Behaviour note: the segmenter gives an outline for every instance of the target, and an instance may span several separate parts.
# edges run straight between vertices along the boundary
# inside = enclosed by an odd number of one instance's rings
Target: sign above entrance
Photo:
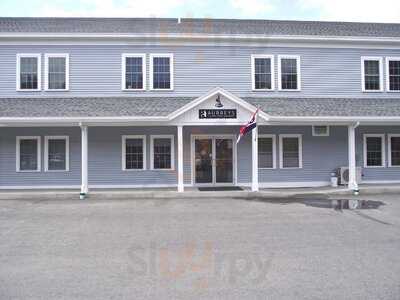
[[[237,117],[237,110],[235,109],[200,109],[199,112],[199,119],[236,119]]]

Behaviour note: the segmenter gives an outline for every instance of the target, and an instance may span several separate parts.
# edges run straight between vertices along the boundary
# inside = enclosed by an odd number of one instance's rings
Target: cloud
[[[256,17],[269,12],[273,11],[275,8],[270,2],[263,0],[230,0],[230,4],[239,14],[250,18],[252,17]]]
[[[49,4],[45,6],[38,12],[41,16],[64,17],[161,17],[166,16],[173,12],[178,7],[184,4],[185,0],[131,0],[127,1],[105,0],[81,0],[77,1],[74,1],[72,6],[71,2],[59,1],[53,4]]]
[[[400,0],[382,0],[378,1],[364,0],[299,0],[299,3],[303,11],[311,10],[310,11],[316,10],[321,20],[327,20],[369,22],[393,22],[400,23]]]

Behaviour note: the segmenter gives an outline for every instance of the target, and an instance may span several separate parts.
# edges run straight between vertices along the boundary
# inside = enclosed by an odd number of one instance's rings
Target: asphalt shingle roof
[[[79,97],[75,98],[0,98],[0,118],[39,117],[144,117],[165,117],[192,101],[195,97],[90,97]],[[369,99],[329,98],[242,98],[271,116],[328,117],[400,117],[400,99]]]
[[[189,97],[162,97],[158,98],[154,97],[143,98],[127,97],[78,97],[74,98],[0,98],[0,118],[25,117],[109,117],[140,116],[144,117],[149,116],[166,116],[194,99]]]
[[[382,117],[400,117],[400,99],[376,99],[328,98],[242,98],[246,101],[259,108],[264,112],[272,116],[291,116],[306,117],[331,116],[347,117],[351,116]]]
[[[224,35],[228,34],[241,35],[251,34],[256,35],[321,36],[347,36],[370,37],[400,37],[400,23],[376,23],[337,22],[303,21],[259,20],[217,19],[190,19],[182,18],[180,23],[175,18],[16,18],[2,17],[0,21],[0,33],[81,33],[94,34],[98,33],[111,34],[154,34],[158,33],[167,34],[203,34]]]

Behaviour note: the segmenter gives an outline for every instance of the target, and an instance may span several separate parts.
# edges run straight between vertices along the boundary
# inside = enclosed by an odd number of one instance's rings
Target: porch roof
[[[389,98],[385,99],[371,98],[245,98],[242,99],[257,107],[270,116],[277,117],[400,117],[400,98]]]
[[[0,119],[21,118],[46,118],[51,117],[55,118],[114,117],[162,117],[166,118],[173,113],[197,98],[193,97],[70,97],[68,98],[0,98]],[[243,100],[259,108],[270,117],[400,117],[400,98],[381,99],[373,98],[279,98],[244,97]]]

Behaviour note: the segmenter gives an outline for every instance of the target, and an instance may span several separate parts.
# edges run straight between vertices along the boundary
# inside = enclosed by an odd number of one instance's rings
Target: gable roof
[[[158,34],[183,35],[183,34],[200,35],[251,35],[274,36],[320,36],[343,37],[389,37],[396,38],[400,37],[400,23],[371,23],[303,21],[269,20],[212,19],[182,18],[179,23],[177,18],[24,18],[18,18],[2,17],[0,21],[0,33],[23,33],[86,34],[141,34],[145,35]]]

